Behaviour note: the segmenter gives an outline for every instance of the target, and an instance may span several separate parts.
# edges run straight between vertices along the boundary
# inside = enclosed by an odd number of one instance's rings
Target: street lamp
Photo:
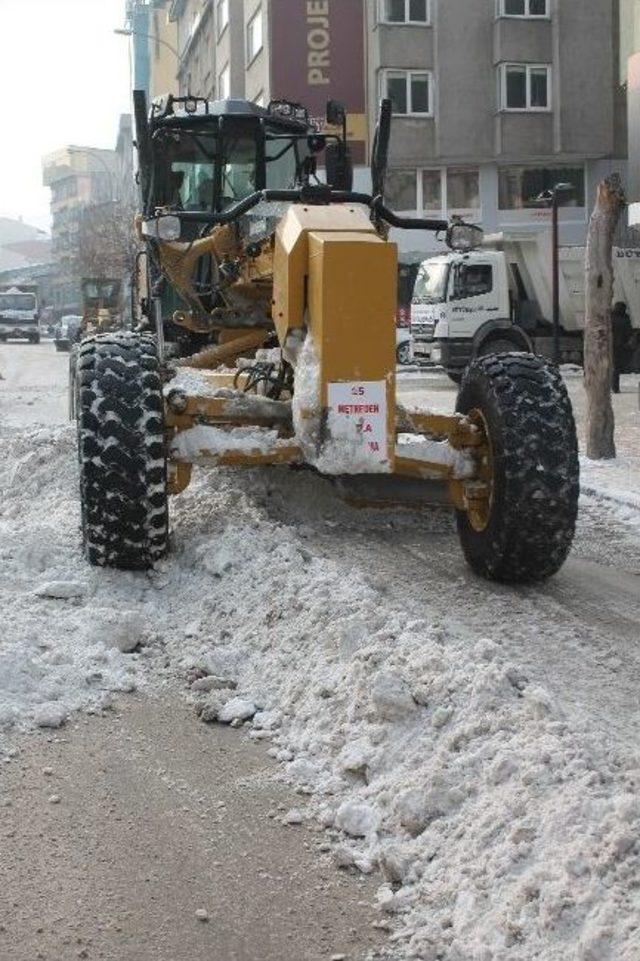
[[[545,191],[538,196],[537,200],[552,209],[552,296],[554,361],[559,367],[561,358],[560,345],[560,283],[559,260],[559,208],[563,200],[569,199],[575,192],[574,184],[561,182],[554,185],[552,189]]]
[[[170,43],[156,35],[146,33],[130,28],[114,28],[113,32],[117,35],[129,37],[130,38],[136,36],[144,37],[160,44],[168,48],[174,55],[179,62],[180,58],[180,55],[177,49]]]

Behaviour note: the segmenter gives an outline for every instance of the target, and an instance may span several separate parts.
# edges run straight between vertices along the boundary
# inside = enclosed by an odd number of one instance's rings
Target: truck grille
[[[433,340],[435,328],[434,322],[427,322],[423,323],[413,323],[411,328],[412,332],[412,336],[416,337],[422,340]]]

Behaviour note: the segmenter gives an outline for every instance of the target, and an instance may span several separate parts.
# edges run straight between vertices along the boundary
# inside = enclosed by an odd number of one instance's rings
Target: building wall
[[[53,296],[54,306],[58,312],[75,312],[81,304],[81,278],[78,272],[80,223],[84,211],[92,205],[99,205],[114,200],[117,182],[118,160],[116,151],[70,145],[43,158],[43,184],[51,188],[52,235],[52,256],[56,268],[53,283]]]
[[[549,171],[542,178],[546,188],[554,178],[578,180],[578,197],[583,176],[585,201],[562,210],[562,243],[584,243],[588,210],[600,176],[615,169],[626,175],[625,97],[618,84],[619,0],[550,0],[545,18],[516,18],[503,16],[499,0],[431,0],[428,25],[389,24],[380,22],[381,3],[368,3],[369,137],[373,137],[376,104],[384,93],[385,70],[429,71],[431,76],[433,116],[394,116],[390,157],[392,186],[415,169],[418,181],[413,204],[405,210],[416,213],[420,202],[420,178],[437,176],[433,171],[442,170],[442,216],[453,211],[445,204],[450,179],[459,167],[477,173],[480,198],[479,210],[463,210],[463,215],[477,215],[487,230],[532,231],[546,229],[550,215],[547,209],[504,205],[500,182],[521,177],[524,183],[538,180],[532,171]],[[501,82],[506,66],[516,64],[550,67],[549,109],[517,111],[503,110]],[[437,248],[432,238],[412,231],[393,234],[405,252]]]
[[[189,93],[198,96],[215,98],[217,79],[215,57],[214,0],[174,0],[170,8],[170,18],[176,23],[177,33],[177,45],[180,56],[180,63],[178,71],[178,88],[181,95]]]
[[[178,92],[177,79],[178,60],[177,55],[178,34],[176,23],[169,20],[169,0],[154,0],[150,13],[150,37],[148,42],[150,58],[149,97],[153,99],[164,94]]]
[[[243,7],[243,24],[242,57],[245,64],[245,96],[249,99],[255,101],[258,97],[265,105],[269,102],[271,85],[270,81],[268,49],[269,23],[269,6],[266,0],[244,0]],[[255,57],[249,62],[247,44],[247,27],[249,23],[256,15],[260,17],[262,25],[262,47]]]
[[[621,9],[621,28],[620,32],[621,46],[621,65],[624,69],[624,79],[627,88],[628,106],[628,133],[629,167],[628,195],[629,205],[629,225],[640,230],[640,0],[624,0]]]

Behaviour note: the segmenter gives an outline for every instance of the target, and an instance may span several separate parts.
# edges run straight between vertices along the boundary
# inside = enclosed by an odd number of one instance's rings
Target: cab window
[[[257,164],[255,135],[253,131],[246,133],[228,134],[225,140],[222,174],[221,207],[225,208],[234,204],[255,192],[257,188],[256,182],[257,178],[256,173]]]
[[[493,288],[493,269],[491,265],[483,264],[472,264],[462,263],[455,268],[452,299],[465,299],[485,295],[491,292]]]

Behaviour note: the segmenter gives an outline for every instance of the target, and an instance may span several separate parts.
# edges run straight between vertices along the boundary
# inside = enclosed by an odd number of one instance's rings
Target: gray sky
[[[0,0],[0,91],[3,123],[0,158],[0,216],[19,217],[42,228],[49,225],[49,191],[41,184],[41,156],[69,143],[111,148],[115,146],[119,114],[130,111],[129,92],[129,40],[113,35],[114,27],[123,27],[125,0]]]

